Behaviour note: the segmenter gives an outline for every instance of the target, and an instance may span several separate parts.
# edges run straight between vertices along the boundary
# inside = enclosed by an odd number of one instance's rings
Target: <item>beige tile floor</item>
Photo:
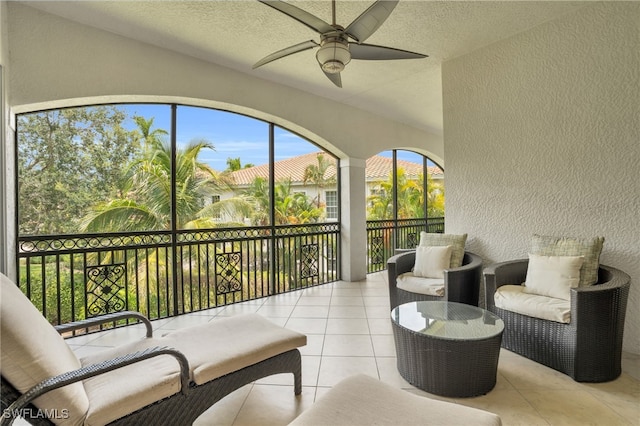
[[[613,382],[597,384],[577,383],[562,374],[505,350],[501,350],[496,387],[488,395],[462,399],[443,398],[428,394],[411,386],[397,372],[393,337],[389,317],[388,293],[385,273],[376,273],[359,283],[338,282],[311,289],[154,322],[155,333],[216,320],[216,318],[248,312],[256,312],[281,325],[307,334],[309,344],[301,349],[303,357],[303,391],[301,397],[294,396],[291,374],[272,376],[243,387],[216,404],[199,418],[196,425],[240,426],[245,425],[286,425],[311,405],[341,379],[356,373],[363,373],[413,393],[492,411],[500,415],[504,425],[640,425],[640,356],[625,354],[623,358],[623,375]],[[142,337],[142,327],[135,326],[69,339],[69,343],[79,356]]]

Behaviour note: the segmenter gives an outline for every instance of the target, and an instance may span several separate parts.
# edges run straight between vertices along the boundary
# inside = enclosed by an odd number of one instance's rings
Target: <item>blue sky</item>
[[[225,170],[227,158],[241,158],[242,165],[249,164],[260,165],[268,162],[268,123],[252,118],[228,112],[198,107],[178,106],[177,113],[177,143],[180,148],[193,140],[206,140],[214,145],[215,151],[207,150],[201,153],[200,160],[207,163],[216,170]],[[275,138],[275,153],[276,161],[320,150],[315,145],[284,129],[276,127]],[[129,116],[139,115],[147,119],[154,117],[153,127],[170,131],[171,121],[171,109],[169,105],[138,104],[119,105],[127,111]],[[410,161],[421,162],[417,154],[400,151],[398,157]],[[380,155],[391,156],[390,151]],[[135,124],[131,121],[128,125],[134,128]]]

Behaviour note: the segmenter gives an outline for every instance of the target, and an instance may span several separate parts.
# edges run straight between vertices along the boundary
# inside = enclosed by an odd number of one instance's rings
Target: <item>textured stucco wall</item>
[[[448,232],[469,232],[469,249],[479,254],[488,262],[526,257],[530,235],[536,233],[583,237],[602,236],[606,238],[600,262],[622,269],[632,277],[624,340],[624,350],[640,354],[640,139],[639,54],[640,4],[611,2],[591,5],[579,11],[464,56],[446,62],[443,66],[444,132],[447,165],[447,205],[446,224]]]

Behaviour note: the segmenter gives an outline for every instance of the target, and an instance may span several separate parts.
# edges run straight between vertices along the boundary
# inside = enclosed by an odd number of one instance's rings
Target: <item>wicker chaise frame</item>
[[[390,304],[391,309],[403,304],[416,301],[446,301],[455,302],[478,306],[479,295],[482,270],[482,257],[465,251],[461,267],[446,269],[444,273],[444,296],[433,296],[405,291],[397,287],[397,277],[402,274],[411,271],[415,263],[416,251],[412,250],[397,254],[388,259],[387,264]]]
[[[484,269],[487,309],[497,314],[505,323],[502,346],[507,349],[568,375],[577,382],[603,382],[616,379],[621,373],[621,361],[623,334],[626,309],[630,285],[629,275],[615,268],[603,265],[599,266],[598,283],[592,286],[571,289],[571,322],[567,324],[532,317],[497,308],[494,302],[494,294],[499,286],[510,284],[519,284],[525,281],[528,264],[528,259],[522,259],[494,264]]]
[[[302,390],[301,371],[301,356],[299,350],[294,349],[248,366],[198,386],[189,380],[189,367],[187,359],[177,350],[165,347],[155,347],[146,350],[122,356],[47,379],[23,394],[17,391],[3,376],[1,392],[3,416],[1,425],[10,424],[14,421],[13,415],[17,413],[24,415],[32,412],[35,417],[24,419],[35,425],[54,425],[50,420],[42,417],[31,403],[37,397],[60,387],[111,371],[155,356],[166,355],[173,356],[180,365],[181,392],[155,402],[113,422],[109,425],[136,425],[147,424],[172,426],[179,425],[190,425],[205,411],[221,399],[243,386],[261,378],[280,373],[292,373],[294,377],[294,393],[299,396]],[[55,327],[61,333],[129,318],[138,319],[145,324],[147,338],[152,336],[151,324],[147,318],[136,312],[121,312]]]

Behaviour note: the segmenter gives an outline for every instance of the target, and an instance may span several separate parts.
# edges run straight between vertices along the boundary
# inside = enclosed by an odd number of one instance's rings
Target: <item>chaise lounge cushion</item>
[[[526,293],[525,286],[519,285],[503,285],[497,289],[494,295],[495,306],[501,309],[533,317],[544,319],[561,323],[569,323],[571,314],[570,305],[570,301],[562,299]]]
[[[168,334],[161,339],[164,344],[177,349],[186,355],[190,362],[192,379],[196,384],[200,384],[296,348],[306,345],[306,335],[294,331],[277,325],[258,314],[246,314],[227,318],[216,319],[209,323],[172,332]]]
[[[449,402],[436,400],[416,395],[398,388],[393,387],[374,378],[364,375],[356,375],[341,381],[292,422],[290,426],[330,426],[413,425],[454,425],[501,426],[501,420],[498,415],[485,411]]]
[[[2,316],[0,320],[1,350],[0,364],[2,368],[2,374],[19,392],[24,392],[46,379],[81,367],[81,363],[62,338],[14,283],[6,275],[0,274],[0,299]],[[62,425],[74,425],[81,424],[89,407],[89,401],[82,383],[76,383],[53,391],[36,399],[34,403],[38,409],[60,412],[58,422]],[[61,407],[67,410],[65,415],[61,411]]]
[[[81,359],[84,366],[118,356],[156,346],[166,346],[176,349],[184,354],[189,361],[191,381],[199,385],[306,344],[306,336],[275,324],[256,313],[217,319],[206,324],[173,331],[160,338],[149,338],[87,356]],[[162,356],[137,364],[136,380],[131,380],[129,367],[87,380],[85,384],[90,399],[100,403],[91,406],[88,416],[89,424],[105,424],[160,399],[179,392],[178,364],[172,357]],[[145,371],[156,373],[145,376]],[[145,364],[144,370],[140,364]]]
[[[91,403],[86,420],[86,425],[104,425],[157,401],[180,392],[180,368],[177,361],[172,356],[159,356],[103,374],[92,377],[83,381],[88,396]],[[149,348],[167,346],[159,338],[147,338],[124,346],[95,353],[81,359],[83,366],[90,365]]]

